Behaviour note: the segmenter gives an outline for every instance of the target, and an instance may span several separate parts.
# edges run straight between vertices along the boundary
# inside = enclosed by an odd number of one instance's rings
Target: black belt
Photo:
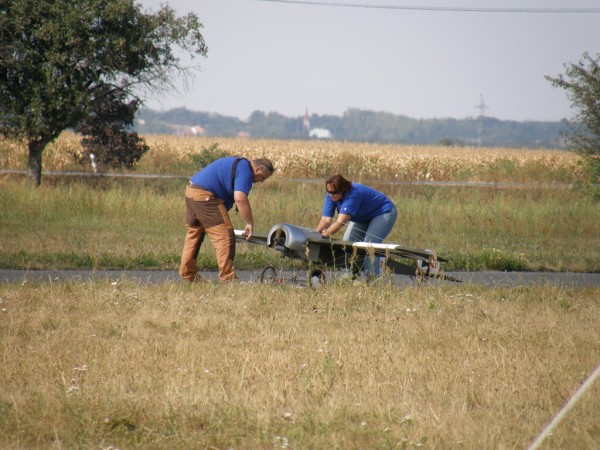
[[[193,189],[197,189],[207,191],[209,190],[201,186],[193,184],[192,181],[189,181],[188,186]]]

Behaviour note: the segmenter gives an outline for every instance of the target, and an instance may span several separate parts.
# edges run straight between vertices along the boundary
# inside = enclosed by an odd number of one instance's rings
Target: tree
[[[137,107],[142,103],[139,93],[145,90],[165,91],[173,87],[171,75],[189,76],[189,70],[182,66],[174,50],[178,47],[193,56],[206,56],[207,50],[197,16],[192,13],[178,19],[171,7],[163,6],[155,14],[145,12],[132,0],[0,0],[0,135],[25,140],[28,148],[28,170],[30,179],[38,186],[41,182],[43,150],[64,130],[74,129],[89,133],[83,145],[102,146],[120,143],[122,149],[131,150],[134,156],[144,149],[144,143],[130,130]]]
[[[567,137],[571,145],[580,153],[586,156],[593,157],[600,157],[600,54],[594,60],[586,51],[578,63],[565,65],[565,74],[555,77],[545,76],[554,86],[565,89],[575,111],[573,119],[569,120],[569,129]]]

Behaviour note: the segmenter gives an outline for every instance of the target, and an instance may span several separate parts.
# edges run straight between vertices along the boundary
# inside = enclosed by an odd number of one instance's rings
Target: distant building
[[[172,130],[174,134],[181,136],[201,136],[205,134],[205,129],[199,125],[193,126],[175,124],[167,123],[163,123],[163,125]]]
[[[195,136],[197,135],[199,136],[204,135],[205,131],[205,129],[199,125],[197,125],[190,128],[190,133]]]
[[[309,131],[309,137],[319,139],[330,139],[333,137],[331,133],[328,129],[320,128],[315,128]]]

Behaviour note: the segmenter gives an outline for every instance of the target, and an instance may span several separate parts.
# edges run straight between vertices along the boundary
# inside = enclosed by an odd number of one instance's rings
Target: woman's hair
[[[350,190],[352,186],[352,182],[348,180],[341,175],[337,174],[332,176],[326,180],[325,184],[326,190],[329,185],[331,189],[344,195]]]

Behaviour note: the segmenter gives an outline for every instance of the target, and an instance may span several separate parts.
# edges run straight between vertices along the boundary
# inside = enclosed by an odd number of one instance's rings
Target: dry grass
[[[9,449],[58,448],[224,449],[229,448],[374,448],[501,449],[526,448],[600,361],[600,291],[596,289],[566,290],[549,286],[497,290],[469,285],[441,288],[373,288],[340,285],[311,290],[285,285],[186,285],[175,283],[151,286],[124,281],[114,284],[107,282],[0,286],[0,447]],[[591,388],[544,445],[549,449],[592,449],[600,446],[597,412],[600,408],[600,385]]]

